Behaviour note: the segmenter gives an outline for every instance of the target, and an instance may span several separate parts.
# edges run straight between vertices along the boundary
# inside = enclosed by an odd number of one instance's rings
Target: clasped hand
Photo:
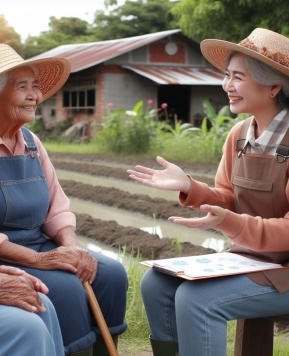
[[[39,292],[46,294],[48,293],[48,289],[45,284],[41,282],[38,278],[28,274],[21,269],[7,266],[0,266],[0,304],[18,307],[31,312],[43,312],[46,310],[44,306],[38,293]]]
[[[37,259],[35,267],[41,269],[46,269],[50,270],[55,269],[59,269],[66,270],[77,275],[82,282],[83,283],[87,281],[91,284],[96,277],[97,269],[97,261],[88,251],[84,249],[79,245],[73,244],[74,245],[61,246],[47,252],[41,252],[37,254]]]

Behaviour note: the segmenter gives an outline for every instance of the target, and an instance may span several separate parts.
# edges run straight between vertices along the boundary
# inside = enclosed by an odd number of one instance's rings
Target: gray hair
[[[5,72],[7,73],[0,74],[0,93],[1,93],[5,86],[9,78],[9,72]]]
[[[11,75],[12,71],[7,71],[9,72],[6,72],[2,74],[0,74],[0,95],[2,91],[7,83],[8,80]],[[27,65],[27,67],[31,68],[36,76],[37,76],[37,72],[36,68],[30,65]]]
[[[245,56],[245,65],[249,73],[254,80],[259,84],[264,86],[277,85],[281,85],[281,89],[276,97],[278,106],[280,110],[285,109],[283,108],[289,109],[289,78],[288,76],[257,59],[246,55]],[[232,57],[239,52],[234,51],[230,55],[227,60],[229,64],[229,62]]]

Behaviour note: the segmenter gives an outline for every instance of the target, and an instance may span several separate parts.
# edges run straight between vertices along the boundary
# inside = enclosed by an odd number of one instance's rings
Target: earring
[[[270,97],[273,98],[274,96],[274,94],[272,93],[270,93]]]

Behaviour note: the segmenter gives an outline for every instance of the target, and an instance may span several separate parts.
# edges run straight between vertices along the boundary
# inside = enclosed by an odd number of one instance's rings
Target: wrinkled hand
[[[1,274],[5,273],[3,274],[16,275],[20,276],[26,273],[24,272],[26,271],[24,271],[19,268],[18,268],[4,265],[0,265],[0,272]]]
[[[10,266],[0,265],[0,274],[12,275],[17,276],[23,276],[27,279],[31,281],[33,285],[35,290],[44,294],[47,294],[49,291],[47,287],[42,281],[35,277],[27,273],[19,268],[12,267]]]
[[[40,281],[36,278],[31,276],[25,273],[22,276],[17,274],[17,271],[16,274],[12,274],[0,273],[0,304],[18,307],[31,312],[43,312],[46,310],[37,291],[35,290],[33,282],[35,280]]]
[[[189,177],[185,174],[181,168],[174,164],[169,162],[158,156],[156,161],[166,169],[162,170],[156,170],[146,167],[138,165],[136,168],[138,171],[131,170],[127,170],[130,178],[143,184],[160,189],[165,190],[176,191],[180,191],[188,194],[191,185]]]
[[[50,270],[55,269],[59,269],[66,270],[75,274],[79,277],[82,282],[87,282],[91,283],[95,278],[97,270],[97,262],[95,258],[86,250],[82,249],[81,245],[69,245],[58,247],[50,251],[38,253],[37,257],[37,261],[35,267],[42,269],[46,269]]]
[[[91,284],[94,280],[96,276],[98,263],[96,259],[86,250],[82,248],[78,245],[75,245],[75,247],[78,252],[78,257],[79,255],[77,266],[77,270],[76,275],[78,276],[82,283],[86,282],[87,281]]]
[[[224,219],[226,215],[226,210],[220,207],[216,206],[212,206],[205,204],[200,207],[200,211],[201,210],[208,213],[205,217],[197,218],[188,218],[190,219],[185,218],[172,216],[168,220],[178,224],[180,224],[190,228],[196,228],[201,230],[208,229],[212,228],[213,229],[219,225]]]

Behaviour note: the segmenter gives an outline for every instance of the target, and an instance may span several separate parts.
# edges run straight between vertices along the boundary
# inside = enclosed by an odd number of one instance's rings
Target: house
[[[153,100],[154,105],[159,108],[162,103],[166,103],[169,117],[198,125],[203,116],[202,100],[209,99],[217,111],[223,106],[228,104],[227,97],[221,88],[223,74],[209,64],[201,54],[199,43],[186,37],[179,29],[166,31],[128,38],[98,42],[62,45],[35,57],[32,59],[54,56],[64,57],[70,61],[72,69],[71,74],[63,88],[54,96],[42,103],[39,109],[45,123],[48,126],[72,116],[74,122],[83,121],[90,122],[94,121],[101,122],[102,118],[107,112],[108,106],[113,105],[113,109],[120,109],[131,110],[137,102],[141,100],[145,103],[149,100]]]

